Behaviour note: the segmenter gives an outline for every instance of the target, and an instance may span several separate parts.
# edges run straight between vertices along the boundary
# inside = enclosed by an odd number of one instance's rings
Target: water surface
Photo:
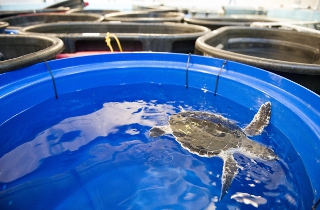
[[[135,85],[107,86],[60,95],[58,100],[50,99],[23,112],[0,126],[1,141],[0,156],[0,209],[258,209],[310,209],[306,205],[311,203],[313,199],[309,180],[299,156],[292,147],[290,140],[271,124],[265,130],[262,134],[253,138],[273,149],[280,156],[280,161],[265,161],[249,158],[240,154],[233,155],[241,168],[224,198],[219,202],[223,161],[217,157],[210,158],[200,157],[185,150],[175,140],[172,135],[150,138],[149,131],[153,125],[167,125],[170,115],[181,111],[181,109],[218,113],[228,118],[241,127],[245,127],[252,119],[258,107],[247,108],[220,96],[214,96],[209,91],[175,86],[152,84],[137,84]]]

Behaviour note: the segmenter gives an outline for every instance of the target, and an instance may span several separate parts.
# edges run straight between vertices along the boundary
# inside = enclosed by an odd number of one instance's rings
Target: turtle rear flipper
[[[265,126],[266,127],[269,123],[269,121],[271,113],[271,103],[269,102],[267,102],[261,106],[259,110],[255,115],[253,119],[250,123],[244,130],[245,133],[249,136],[253,136],[261,134]]]
[[[148,134],[152,137],[158,137],[163,135],[172,133],[172,132],[169,126],[155,126],[150,129],[150,134]]]
[[[239,167],[232,154],[225,154],[221,156],[220,156],[224,161],[222,176],[222,187],[221,191],[220,200],[224,197],[232,182],[236,175],[237,175]]]

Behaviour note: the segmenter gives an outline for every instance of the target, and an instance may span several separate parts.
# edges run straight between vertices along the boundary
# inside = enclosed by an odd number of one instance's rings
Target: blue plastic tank
[[[215,170],[202,174],[202,164],[196,164],[200,171],[194,173],[189,170],[182,170],[179,165],[170,166],[170,172],[163,174],[161,170],[167,170],[170,164],[174,164],[181,156],[173,156],[180,148],[178,144],[174,145],[174,140],[168,142],[168,137],[158,140],[150,140],[150,147],[137,147],[127,142],[118,142],[112,147],[95,147],[88,152],[91,159],[77,166],[72,165],[82,161],[87,157],[76,152],[86,153],[86,147],[100,141],[114,141],[115,132],[121,132],[134,142],[140,141],[133,136],[141,131],[141,138],[147,138],[150,127],[149,114],[160,107],[164,109],[177,105],[173,110],[157,114],[166,116],[179,111],[179,107],[218,113],[235,121],[241,127],[250,121],[263,102],[270,101],[272,105],[270,124],[263,135],[266,139],[265,143],[270,145],[280,157],[277,167],[291,171],[287,178],[283,178],[282,171],[276,173],[268,163],[259,163],[261,167],[265,167],[266,179],[271,178],[278,183],[287,183],[291,178],[296,180],[297,185],[289,185],[266,183],[269,192],[260,194],[252,186],[261,183],[257,181],[246,187],[241,186],[240,178],[236,178],[233,183],[237,189],[230,189],[224,199],[220,201],[214,197],[202,201],[193,208],[200,208],[207,201],[206,207],[223,207],[229,199],[234,207],[250,209],[286,208],[295,209],[312,209],[320,197],[319,173],[320,169],[320,97],[307,89],[276,74],[243,64],[208,57],[181,54],[136,52],[138,53],[124,53],[104,54],[48,61],[0,75],[0,137],[16,136],[15,140],[8,142],[0,139],[0,173],[0,205],[7,208],[47,208],[46,199],[50,198],[51,206],[60,209],[66,208],[97,207],[103,199],[114,198],[102,204],[112,206],[112,202],[119,202],[112,207],[152,208],[157,203],[159,208],[169,207],[175,209],[183,208],[183,203],[193,207],[191,200],[210,192],[205,190],[206,180],[203,176],[218,179]],[[77,113],[83,119],[92,114],[98,119],[102,108],[111,115],[116,109],[129,102],[133,104],[117,113],[133,123],[131,128],[125,131],[118,127],[110,133],[101,135],[86,142],[75,142],[77,138],[92,135],[95,129],[89,125],[89,121],[84,121],[82,125],[90,128],[86,135],[74,127],[72,113]],[[190,185],[180,185],[171,192],[163,179],[170,174],[177,177],[170,184],[177,184],[185,177],[194,177],[186,181],[199,183],[200,188]],[[146,158],[140,169],[129,173],[129,169],[137,166],[132,161],[136,158],[145,158],[146,152],[154,146],[156,150],[153,158]],[[117,167],[111,167],[105,162],[91,162],[108,158],[112,160],[125,160],[127,164],[122,174]],[[125,147],[135,149],[127,158],[123,156],[108,156],[108,151],[114,147],[122,151]],[[123,115],[129,110],[135,113],[146,113],[140,120],[146,123],[146,131],[129,116]],[[59,124],[36,134],[32,133],[30,125],[35,130],[47,124],[51,119]],[[131,186],[137,179],[143,167],[156,167],[148,170],[149,176],[138,181],[136,186]],[[18,151],[12,160],[7,171],[1,160],[14,151]],[[263,196],[279,196],[285,200],[286,204],[268,201]],[[182,190],[186,190],[172,204],[168,196]],[[58,150],[40,150],[42,144],[58,145]],[[182,163],[191,164],[198,163],[199,157],[193,155],[192,160],[181,158]],[[16,140],[25,135],[37,139],[38,143],[32,141],[20,142]],[[151,109],[133,108],[137,104],[152,104]],[[147,185],[154,186],[144,190],[139,190],[135,194],[131,189]],[[57,131],[56,135],[47,135],[46,139],[40,141],[39,137],[53,130]],[[105,182],[100,182],[106,174],[111,174],[113,178]],[[96,126],[107,126],[115,122],[106,120]],[[99,108],[95,107],[99,101],[101,96],[106,103]],[[57,125],[62,130],[68,127],[69,133],[59,134]],[[116,195],[126,194],[126,199],[117,201]],[[257,165],[254,160],[248,162],[253,171]],[[218,181],[209,184],[212,189],[220,186]],[[15,126],[4,127],[9,121],[15,121]],[[167,124],[166,117],[156,123]],[[93,107],[91,112],[85,108],[88,104]],[[70,119],[70,126],[66,125],[65,119]],[[248,189],[247,193],[238,193],[243,189]],[[29,126],[24,128],[18,126],[23,123]],[[249,176],[244,174],[247,180],[251,179],[254,175]],[[78,99],[73,101],[72,95],[77,95]],[[17,165],[19,158],[25,162]],[[64,105],[69,98],[71,105]],[[72,160],[71,169],[66,166]],[[246,157],[236,156],[240,161]],[[92,178],[87,178],[94,173],[98,173]],[[25,116],[19,122],[19,115]],[[42,165],[46,171],[41,172]],[[171,154],[165,151],[172,149]],[[148,95],[141,99],[140,95]],[[32,114],[28,114],[29,110],[33,110]],[[180,155],[188,155],[185,151]],[[244,172],[240,169],[239,176]],[[65,112],[66,107],[71,110]],[[39,199],[43,195],[48,197]]]

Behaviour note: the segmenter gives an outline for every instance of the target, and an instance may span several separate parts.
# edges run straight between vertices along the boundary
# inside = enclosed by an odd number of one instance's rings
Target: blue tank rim
[[[176,70],[192,73],[208,74],[213,75],[213,81],[216,81],[216,75],[221,71],[219,83],[223,84],[224,80],[229,79],[233,79],[240,83],[244,83],[261,92],[274,101],[280,101],[297,115],[308,125],[318,138],[314,139],[314,152],[318,157],[312,157],[320,159],[320,154],[319,150],[320,146],[320,96],[298,84],[275,74],[258,68],[231,61],[227,61],[223,69],[221,69],[225,60],[209,57],[193,55],[170,53],[140,52],[134,52],[132,53],[119,53],[92,55],[54,60],[39,63],[34,65],[10,72],[0,74],[0,102],[10,95],[36,84],[46,82],[51,82],[52,77],[46,66],[49,65],[53,76],[58,80],[65,77],[72,77],[90,71],[100,71],[100,66],[107,65],[106,69],[116,69],[120,71],[127,68],[137,68],[142,66],[145,68],[152,68]],[[320,184],[317,177],[317,167],[309,166],[307,170],[313,188],[315,199],[318,199],[320,195]],[[299,154],[303,155],[303,164],[311,158],[305,156],[310,152],[303,148],[296,148]],[[219,86],[216,94],[230,94],[227,89],[225,90]],[[178,85],[185,85],[185,78],[180,81],[173,81]],[[0,126],[4,119],[0,114]],[[0,109],[4,111],[4,107],[0,103]],[[58,81],[58,93],[61,92]],[[189,85],[194,86],[195,82],[190,82]],[[210,91],[215,91],[211,87]],[[248,102],[243,101],[244,105]],[[170,78],[166,78],[171,82]],[[319,161],[316,162],[319,166]]]
[[[228,61],[224,68],[229,69],[237,69],[236,71],[242,74],[248,74],[247,69],[254,70],[252,77],[270,84],[286,92],[299,100],[308,102],[311,107],[318,107],[320,112],[320,105],[315,102],[320,99],[319,95],[297,83],[271,72],[259,68],[233,61],[210,57],[197,55],[192,54],[190,60],[190,66],[194,63],[212,63],[217,68],[221,67],[224,61]],[[124,52],[120,53],[106,53],[94,55],[89,55],[46,61],[49,64],[52,71],[58,70],[62,68],[73,67],[79,65],[79,66],[90,65],[94,63],[99,63],[105,56],[110,57],[110,61],[115,60],[124,62],[130,60],[139,62],[139,60],[151,60],[156,63],[159,61],[165,60],[184,63],[186,66],[188,55],[186,54],[163,52]],[[15,70],[9,74],[7,73],[0,74],[0,91],[4,85],[5,86],[9,85],[10,81],[14,81],[24,77],[29,77],[36,74],[43,73],[43,69],[40,70],[38,67],[43,66],[46,62],[41,62],[31,66]],[[239,67],[243,67],[245,69],[237,68]],[[193,69],[189,68],[189,70],[197,70]],[[279,78],[281,78],[281,82],[279,82]],[[223,78],[223,71],[221,75]]]

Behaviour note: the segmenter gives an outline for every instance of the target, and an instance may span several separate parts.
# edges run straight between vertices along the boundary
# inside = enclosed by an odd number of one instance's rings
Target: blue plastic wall
[[[269,72],[234,62],[228,61],[221,73],[217,90],[218,94],[249,108],[259,109],[261,102],[270,101],[273,106],[271,123],[280,130],[291,140],[294,147],[299,154],[310,178],[313,189],[315,199],[320,198],[320,184],[319,180],[320,162],[320,97],[314,93],[295,83]],[[141,83],[151,83],[172,84],[186,86],[186,72],[188,55],[164,53],[115,53],[109,54],[70,58],[47,62],[54,76],[58,95],[100,86]],[[0,75],[0,125],[17,114],[49,98],[55,97],[52,78],[44,62],[33,66]],[[216,79],[224,60],[192,55],[188,67],[188,86],[200,89],[204,88],[213,94],[216,86]]]

